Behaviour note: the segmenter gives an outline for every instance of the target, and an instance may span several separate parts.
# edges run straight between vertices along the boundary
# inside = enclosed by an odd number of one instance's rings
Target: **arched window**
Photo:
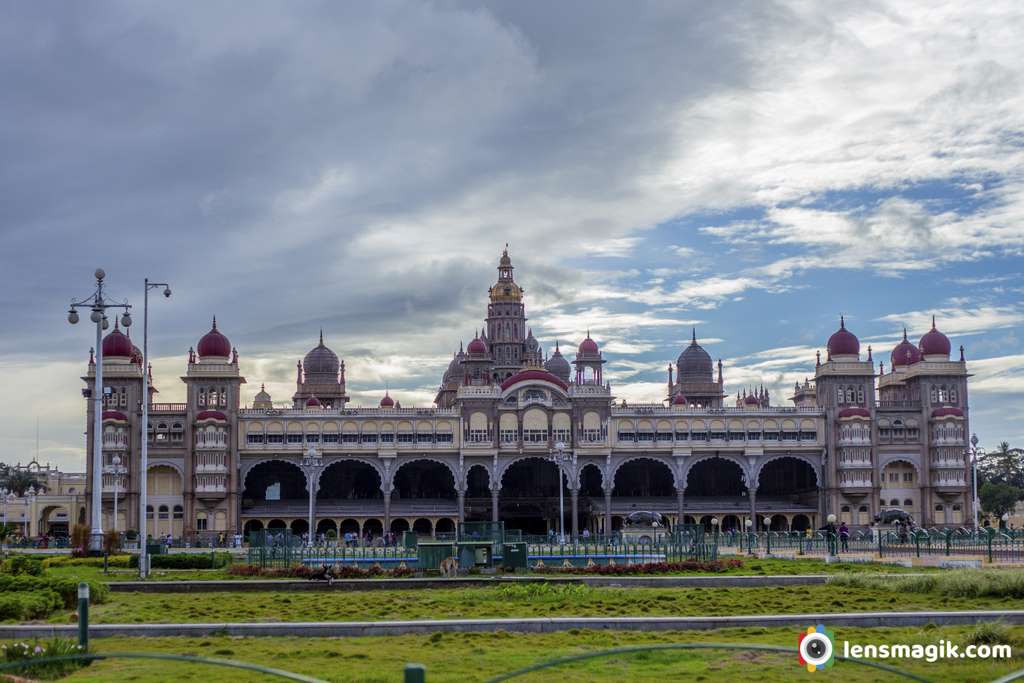
[[[198,393],[197,400],[197,405],[201,407],[206,407],[206,389],[200,389]]]
[[[937,389],[933,386],[930,391],[930,401],[932,405],[938,403],[938,393]]]
[[[935,507],[935,511],[937,512],[941,512],[944,510],[944,506],[941,504],[936,504]]]
[[[165,520],[170,518],[168,506],[164,505],[160,505],[158,509],[158,519]]]
[[[905,499],[903,503],[905,507],[913,507],[913,503],[912,499]]]
[[[196,514],[196,531],[203,531],[207,530],[208,526],[208,521],[206,512],[200,512]]]
[[[895,499],[891,499],[890,504],[891,506],[895,506],[898,507],[899,505],[899,500],[894,498]]]
[[[841,512],[847,513],[850,512],[850,506],[848,505],[844,505],[842,506],[841,507]]]
[[[957,391],[954,387],[949,390],[949,403],[955,405],[957,402]]]
[[[149,505],[147,505],[146,510],[146,518],[151,521],[154,517],[154,510],[153,506]]]
[[[863,513],[867,513],[868,511],[868,507],[865,505],[861,505],[859,508],[859,512]]]
[[[173,509],[173,519],[183,519],[183,507],[179,505],[175,505]]]

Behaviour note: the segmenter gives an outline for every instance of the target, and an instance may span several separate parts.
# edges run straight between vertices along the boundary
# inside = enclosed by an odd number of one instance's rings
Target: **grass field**
[[[334,681],[401,682],[404,664],[413,660],[427,666],[427,683],[481,681],[498,674],[557,657],[616,647],[680,642],[768,644],[792,647],[793,653],[779,654],[714,650],[680,651],[626,655],[587,661],[534,673],[517,680],[570,682],[663,682],[668,680],[790,682],[810,675],[798,667],[796,659],[796,629],[749,629],[697,632],[647,632],[583,631],[546,634],[473,633],[339,639],[325,638],[123,638],[94,640],[94,650],[102,652],[164,652],[253,662]],[[64,680],[161,682],[169,680],[230,682],[263,680],[251,673],[182,663],[116,660],[97,662]],[[978,660],[886,662],[938,682],[988,681],[1024,666],[1024,660],[1017,657],[1010,661]],[[887,629],[836,629],[836,638],[864,644],[890,642],[932,644],[942,639],[965,645],[980,631],[972,626]],[[889,674],[853,664],[837,662],[834,669],[819,677],[841,676],[841,680],[857,682],[902,680]],[[1024,627],[995,629],[998,640],[1013,644],[1015,652],[1024,641]]]
[[[949,610],[1022,608],[1024,601],[997,595],[964,596],[894,590],[882,585],[827,585],[704,589],[654,588],[593,588],[582,585],[519,584],[479,588],[315,592],[226,592],[191,594],[112,593],[107,603],[93,606],[91,613],[93,623],[340,621],[467,618],[578,616],[712,616],[810,612],[814,611],[843,612],[944,609]],[[67,623],[71,614],[64,612],[50,617],[52,623]]]

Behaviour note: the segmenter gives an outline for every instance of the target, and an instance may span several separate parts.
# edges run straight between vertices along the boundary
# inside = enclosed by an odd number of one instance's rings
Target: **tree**
[[[1024,489],[1024,450],[1017,448],[1011,448],[1008,442],[1002,442],[996,451],[990,452],[979,459],[978,467],[979,479],[984,482],[1001,483]]]
[[[1024,490],[1006,483],[985,482],[979,490],[979,498],[983,509],[997,517],[1001,517],[1004,513],[1012,511],[1016,504],[1024,495]]]

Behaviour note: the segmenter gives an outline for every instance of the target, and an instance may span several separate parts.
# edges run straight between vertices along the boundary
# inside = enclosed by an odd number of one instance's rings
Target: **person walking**
[[[841,521],[838,531],[842,552],[848,552],[849,528],[845,521]]]

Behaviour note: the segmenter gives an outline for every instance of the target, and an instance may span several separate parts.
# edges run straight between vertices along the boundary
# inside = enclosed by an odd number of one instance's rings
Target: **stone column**
[[[579,532],[579,516],[578,511],[579,493],[579,489],[570,489],[571,499],[571,518],[572,538],[574,539],[578,538]]]
[[[458,521],[460,528],[464,524],[465,520],[465,490],[460,488],[457,492],[458,496]]]
[[[684,522],[684,488],[677,488],[676,492],[677,494],[677,526],[681,526]]]
[[[757,523],[758,521],[756,511],[756,487],[748,489],[748,493],[750,500],[750,518],[752,522],[751,531],[756,533],[757,529]]]
[[[391,521],[391,499],[392,489],[383,490],[384,496],[384,532],[386,533],[390,531]]]
[[[492,508],[492,521],[495,522],[499,521],[499,488],[491,488]]]
[[[605,506],[605,535],[612,535],[612,514],[611,510],[612,496],[612,489],[609,488],[604,490]]]

